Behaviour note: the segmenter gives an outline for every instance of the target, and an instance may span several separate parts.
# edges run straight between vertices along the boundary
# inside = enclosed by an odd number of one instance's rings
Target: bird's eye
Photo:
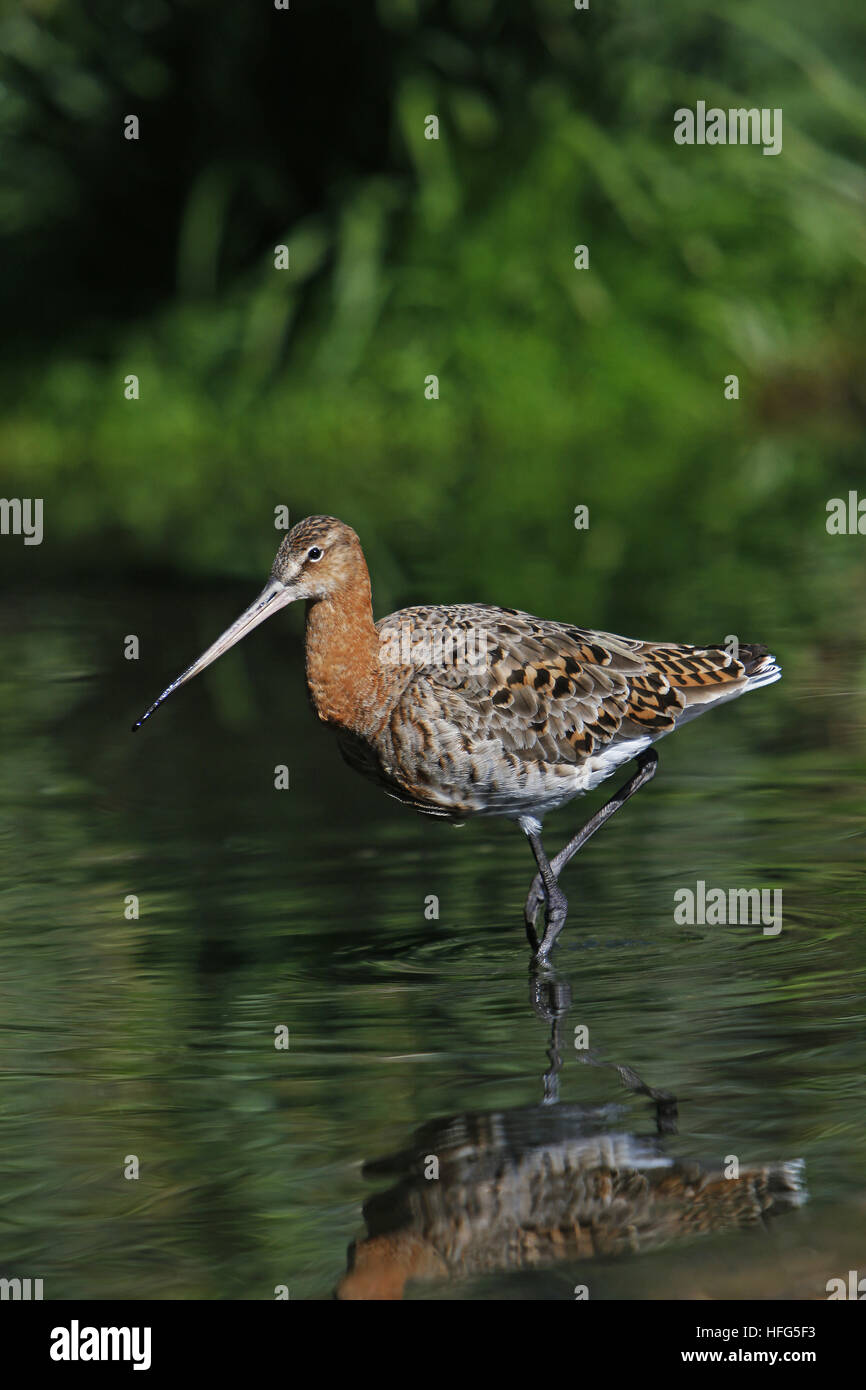
[[[309,549],[307,557],[309,561],[317,561],[321,559],[324,551],[318,546],[314,546]]]

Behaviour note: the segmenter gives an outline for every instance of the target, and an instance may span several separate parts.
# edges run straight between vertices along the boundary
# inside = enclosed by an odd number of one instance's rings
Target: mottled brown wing
[[[738,696],[771,659],[761,647],[742,647],[737,660],[722,646],[699,647],[649,643],[548,621],[518,611],[463,604],[455,608],[407,609],[392,615],[378,626],[384,641],[400,634],[403,657],[409,656],[413,670],[400,703],[427,719],[436,703],[435,720],[455,723],[471,740],[492,739],[523,759],[574,764],[616,742],[659,738],[712,703]],[[442,637],[445,630],[453,635],[450,644]]]

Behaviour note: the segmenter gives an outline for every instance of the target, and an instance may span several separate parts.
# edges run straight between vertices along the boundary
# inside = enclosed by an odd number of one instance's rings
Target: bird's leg
[[[657,767],[658,755],[651,747],[636,758],[638,770],[582,828],[549,863],[548,867],[557,881],[562,869],[596,831],[636,792],[653,777]],[[533,881],[525,904],[524,913],[528,937],[535,950],[535,935],[534,925],[538,910],[546,895],[546,883],[539,863],[539,872]]]
[[[566,920],[568,904],[564,894],[559,887],[556,875],[546,855],[541,840],[539,823],[535,820],[524,827],[537,864],[544,889],[546,903],[544,936],[539,943],[533,922],[526,922],[528,939],[533,950],[533,961],[545,964],[549,951]]]

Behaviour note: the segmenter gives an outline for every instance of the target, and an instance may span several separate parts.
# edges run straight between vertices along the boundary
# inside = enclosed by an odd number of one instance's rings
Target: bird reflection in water
[[[557,978],[532,976],[532,1007],[550,1023],[549,1068],[543,1078],[544,1098],[540,1105],[503,1111],[463,1114],[432,1121],[418,1130],[406,1150],[364,1165],[365,1177],[390,1179],[394,1185],[364,1203],[366,1236],[350,1247],[347,1271],[335,1291],[340,1300],[393,1300],[402,1298],[409,1281],[449,1281],[608,1256],[639,1254],[672,1242],[706,1234],[754,1228],[806,1201],[801,1160],[741,1166],[737,1177],[726,1177],[720,1165],[669,1156],[665,1137],[676,1131],[677,1107],[675,1097],[646,1085],[630,1067],[602,1061],[593,1053],[580,1056],[587,1065],[613,1067],[628,1090],[647,1096],[654,1112],[655,1131],[642,1136],[619,1128],[625,1109],[618,1104],[594,1107],[558,1102],[562,1021],[570,1002],[569,988]]]

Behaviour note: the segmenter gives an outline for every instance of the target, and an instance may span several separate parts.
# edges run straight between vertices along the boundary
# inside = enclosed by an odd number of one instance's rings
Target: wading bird
[[[306,600],[305,654],[308,691],[318,718],[336,732],[345,761],[397,799],[419,811],[458,822],[478,815],[513,818],[527,837],[538,867],[524,909],[527,934],[537,962],[545,962],[566,918],[568,903],[558,881],[562,869],[597,829],[654,775],[658,759],[651,744],[703,710],[779,679],[781,671],[764,646],[741,644],[736,658],[723,645],[702,647],[640,641],[541,619],[516,610],[476,604],[407,608],[374,622],[368,569],[357,533],[336,518],[315,515],[296,524],[281,543],[267,584],[250,608],[165,690],[135,726],[136,730],[173,691],[199,673],[267,618],[296,600]],[[551,860],[540,839],[544,814],[593,789],[631,758],[638,770]],[[534,923],[544,903],[545,929],[539,940]]]

